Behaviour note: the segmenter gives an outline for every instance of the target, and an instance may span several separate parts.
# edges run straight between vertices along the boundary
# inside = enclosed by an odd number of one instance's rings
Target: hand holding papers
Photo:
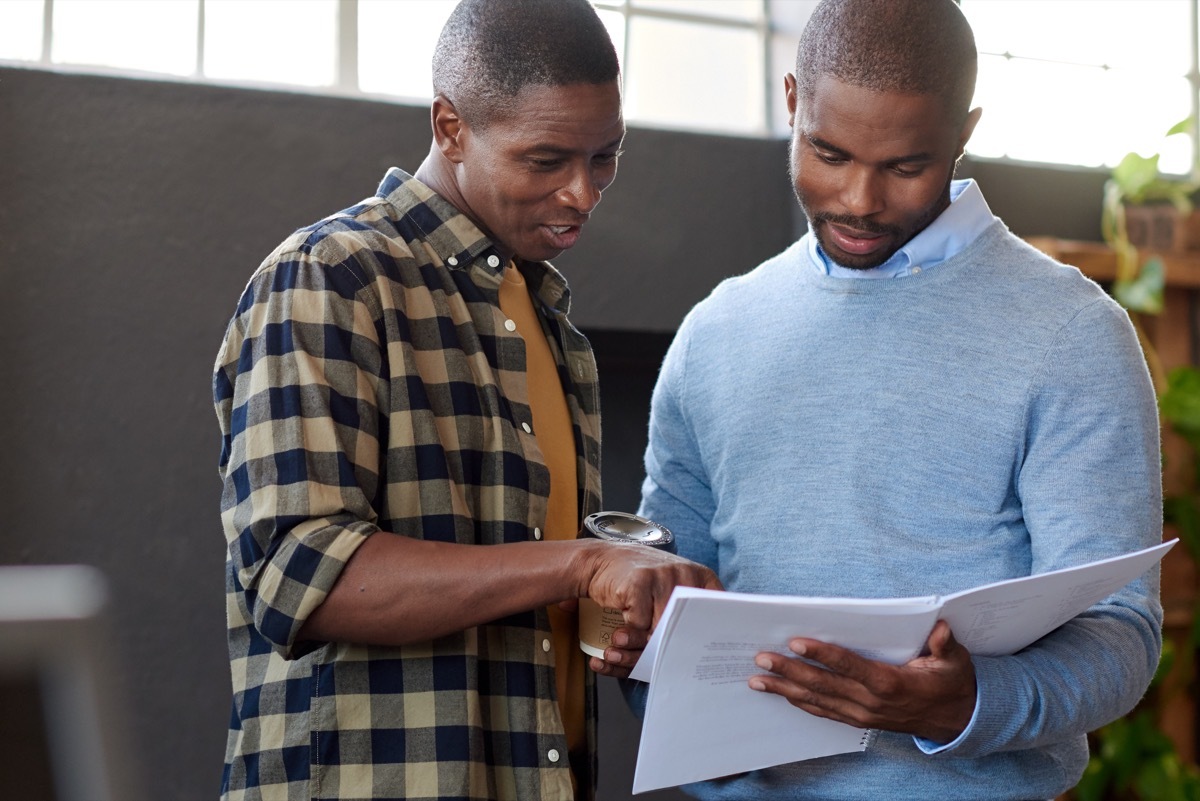
[[[878,661],[901,665],[918,655],[938,618],[947,619],[957,639],[976,655],[1009,655],[1027,646],[1144,573],[1177,541],[1078,567],[991,584],[942,597],[898,599],[842,599],[755,595],[677,588],[631,678],[651,682],[633,788],[635,793],[811,758],[864,750],[872,739],[869,731],[803,713],[778,696],[753,692],[746,683],[760,671],[753,660],[761,650],[788,654],[787,642],[798,635],[836,644]]]

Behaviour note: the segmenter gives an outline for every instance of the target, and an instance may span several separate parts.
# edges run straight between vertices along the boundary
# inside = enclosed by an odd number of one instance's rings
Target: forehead
[[[615,81],[604,84],[579,83],[558,86],[528,85],[506,104],[506,110],[489,121],[486,134],[511,146],[535,147],[544,145],[574,150],[602,148],[621,139],[625,133],[619,84]]]
[[[796,133],[866,158],[873,154],[883,158],[893,158],[923,153],[933,156],[940,156],[955,150],[959,132],[941,97],[933,94],[914,94],[892,91],[879,91],[844,82],[832,76],[822,74],[813,82],[810,99],[800,101],[796,119]]]

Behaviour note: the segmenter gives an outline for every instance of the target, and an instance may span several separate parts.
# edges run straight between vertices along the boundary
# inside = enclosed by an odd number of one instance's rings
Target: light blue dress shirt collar
[[[972,179],[952,181],[950,192],[951,203],[937,218],[908,242],[881,266],[868,270],[855,270],[844,267],[831,260],[820,247],[815,236],[807,235],[810,259],[817,269],[829,276],[864,279],[905,277],[935,266],[960,252],[973,242],[995,220],[977,183]]]

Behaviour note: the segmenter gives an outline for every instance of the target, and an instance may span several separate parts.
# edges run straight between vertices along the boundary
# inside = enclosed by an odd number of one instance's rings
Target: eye
[[[530,163],[536,168],[544,170],[552,170],[558,168],[563,162],[563,160],[558,158],[531,158]]]
[[[598,166],[611,166],[616,164],[623,151],[617,151],[612,153],[606,153],[598,154],[593,157],[593,163]]]
[[[922,174],[924,169],[923,165],[903,164],[892,165],[891,169],[895,174],[901,177],[908,178],[916,177]]]
[[[826,152],[820,150],[814,149],[815,155],[823,162],[829,164],[839,164],[846,163],[847,161],[846,157],[836,153]]]

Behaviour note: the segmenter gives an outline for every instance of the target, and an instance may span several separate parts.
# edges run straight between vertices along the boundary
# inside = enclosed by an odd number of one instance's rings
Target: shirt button
[[[919,274],[922,270],[923,269],[919,266],[914,266],[911,270],[912,274]]]
[[[458,262],[457,258],[455,256],[451,256],[447,259],[447,263],[451,266],[457,266]]]
[[[549,761],[553,763],[557,763],[559,761],[560,757],[559,751],[556,749],[550,749],[547,754]]]
[[[516,330],[517,327],[516,322],[510,319],[506,319],[504,325],[507,330],[511,332]]]
[[[494,268],[499,266],[501,260],[495,255],[490,255],[487,260],[488,265]]]
[[[524,431],[528,434],[532,433],[532,431],[531,426],[527,423],[522,422],[524,423],[521,424]]]
[[[542,540],[542,533],[540,528],[534,527],[533,533],[535,540]]]
[[[551,649],[551,641],[548,639],[543,639],[542,644],[542,650],[548,653]]]

